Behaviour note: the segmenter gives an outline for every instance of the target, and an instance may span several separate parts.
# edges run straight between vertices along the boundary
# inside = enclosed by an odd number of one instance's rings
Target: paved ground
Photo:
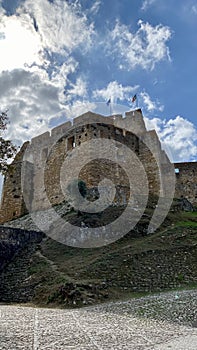
[[[133,301],[120,303],[110,303],[103,305],[75,310],[46,309],[18,306],[0,305],[0,350],[15,350],[19,349],[24,350],[69,350],[73,349],[80,350],[122,350],[126,349],[131,350],[149,350],[153,349],[158,350],[197,350],[197,328],[167,321],[155,320],[148,318],[137,317],[132,310]]]

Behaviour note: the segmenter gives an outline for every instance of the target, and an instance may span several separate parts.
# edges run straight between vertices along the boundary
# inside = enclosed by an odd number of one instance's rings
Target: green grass
[[[187,221],[178,221],[176,224],[177,227],[181,226],[179,227],[185,227],[190,228],[188,227],[197,228],[197,222],[193,221],[189,221],[189,220]]]
[[[53,300],[53,296],[57,295],[58,288],[68,282],[87,285],[90,284],[101,284],[106,281],[109,294],[109,300],[114,300],[144,296],[160,290],[161,289],[156,287],[142,290],[135,290],[129,285],[128,281],[132,280],[136,273],[140,275],[146,268],[145,279],[147,276],[149,265],[155,274],[159,273],[158,260],[162,254],[166,257],[166,261],[172,265],[169,269],[174,269],[173,259],[176,259],[176,252],[182,250],[189,253],[185,254],[186,259],[184,264],[188,264],[186,271],[193,271],[191,274],[191,280],[188,280],[184,269],[175,271],[174,278],[175,288],[172,284],[171,290],[175,290],[196,287],[195,278],[195,272],[197,277],[197,262],[195,248],[197,240],[197,212],[182,212],[174,213],[170,212],[167,218],[160,228],[153,234],[146,236],[136,236],[128,235],[109,245],[98,248],[84,249],[66,246],[50,239],[44,240],[41,244],[39,249],[46,260],[35,254],[29,272],[39,284],[36,290],[35,302],[39,304],[44,305]],[[178,253],[178,259],[183,260],[185,256]],[[167,283],[163,290],[169,290]],[[58,299],[53,301],[58,305]],[[153,275],[149,278],[158,278]],[[133,264],[136,266],[133,271]],[[55,269],[51,270],[54,264]]]
[[[192,211],[194,212],[181,212],[181,216],[184,218],[196,218],[197,220],[197,211]]]

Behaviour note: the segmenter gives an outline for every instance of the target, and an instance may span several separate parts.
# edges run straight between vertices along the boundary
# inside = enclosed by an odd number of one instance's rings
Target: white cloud
[[[101,5],[101,1],[100,0],[96,0],[90,9],[90,13],[93,13],[91,14],[96,15],[97,14],[99,10]]]
[[[144,0],[141,7],[141,10],[146,11],[152,4],[156,2],[156,0]]]
[[[47,0],[25,0],[15,15],[7,16],[1,6],[0,0],[0,12],[1,16],[0,33],[0,49],[1,53],[0,66],[0,102],[1,110],[9,108],[10,125],[7,132],[8,137],[19,144],[49,129],[52,120],[54,124],[60,120],[73,118],[89,110],[106,109],[106,104],[92,103],[88,101],[88,82],[85,76],[80,72],[80,76],[76,74],[80,64],[72,56],[72,51],[79,47],[83,53],[90,47],[95,34],[93,26],[88,20],[87,14],[95,14],[99,11],[101,4],[100,0],[95,1],[89,11],[83,13],[77,1],[71,5],[65,1],[55,0],[51,3]],[[160,25],[155,26],[139,21],[139,29],[133,33],[124,25],[117,22],[108,39],[110,54],[120,58],[119,64],[129,70],[139,66],[145,69],[153,69],[157,63],[164,59],[170,59],[167,43],[172,34],[170,28]],[[175,160],[189,160],[197,155],[197,133],[192,123],[181,117],[177,117],[168,121],[161,121],[157,118],[147,121],[148,128],[156,128],[161,139],[172,151]],[[106,87],[93,91],[92,95],[95,99],[105,101],[111,98],[113,103],[126,100],[130,102],[139,86],[124,86],[116,81],[111,81]],[[163,107],[157,100],[153,101],[146,92],[142,92],[140,96],[148,112],[157,110],[162,111]],[[154,1],[146,0],[142,3],[145,9]],[[59,59],[61,55],[61,61],[52,58],[54,53]],[[72,76],[75,72],[75,81],[72,80]]]
[[[161,102],[157,101],[152,101],[148,93],[146,92],[141,92],[140,95],[141,99],[142,97],[143,103],[148,112],[151,112],[155,110],[162,111],[164,110],[164,106],[159,103]]]
[[[58,88],[54,86],[48,81],[43,81],[43,74],[41,77],[37,74],[25,71],[20,69],[9,72],[7,71],[0,74],[0,104],[2,110],[9,109],[8,115],[10,119],[10,124],[7,132],[7,136],[19,144],[22,142],[47,130],[50,119],[53,115],[60,111],[61,108],[58,99]]]
[[[197,15],[197,4],[194,4],[194,6],[193,4],[191,9],[193,14]]]
[[[19,144],[47,130],[50,124],[50,120],[64,112],[68,113],[67,117],[78,114],[76,111],[76,106],[84,112],[85,103],[80,105],[80,101],[77,101],[76,96],[81,97],[86,96],[87,91],[85,78],[76,78],[76,84],[70,81],[70,75],[76,72],[79,63],[71,56],[71,50],[75,49],[85,43],[81,51],[87,50],[91,43],[91,39],[93,32],[93,26],[88,24],[88,20],[84,14],[80,12],[80,8],[77,4],[69,5],[66,1],[55,0],[52,2],[45,0],[36,0],[33,2],[30,0],[26,0],[17,11],[16,15],[7,16],[4,12],[2,19],[0,30],[0,48],[1,52],[0,69],[0,102],[1,110],[9,108],[10,125],[7,132],[7,136]],[[51,53],[60,55],[63,54],[60,61],[57,59],[52,59]],[[75,103],[65,109],[66,103],[71,101],[75,94]],[[85,105],[89,107],[89,102]]]
[[[190,121],[180,116],[178,116],[173,119],[168,120],[162,120],[158,118],[149,119],[145,118],[146,125],[148,129],[155,129],[162,143],[164,149],[165,149],[172,161],[189,161],[196,160],[197,148],[197,130],[194,125]]]
[[[180,16],[181,20],[185,22],[191,26],[192,25],[196,23],[197,7],[197,1],[195,0],[188,0],[187,2],[183,2],[181,6],[180,7]]]
[[[72,88],[68,90],[68,94],[77,96],[82,97],[83,97],[83,98],[87,96],[87,82],[80,77],[78,77],[75,84],[71,83]]]
[[[78,66],[78,63],[71,57],[69,57],[65,60],[67,61],[60,66],[53,66],[53,71],[51,76],[52,77],[47,79],[51,82],[51,84],[59,89],[58,96],[59,102],[63,104],[65,103],[66,98],[67,96],[67,100],[69,100],[67,92],[65,94],[65,87],[68,83],[69,82],[68,75],[75,72]],[[73,87],[74,89],[74,84]]]
[[[72,84],[72,89],[67,91],[68,95],[64,95],[64,82],[67,77],[68,71],[74,69],[72,60],[71,63],[70,68],[67,66],[60,69],[54,77],[50,80],[46,72],[42,70],[35,72],[26,71],[21,69],[17,69],[10,71],[12,72],[7,71],[0,73],[0,102],[1,110],[9,109],[8,115],[10,119],[10,124],[5,136],[11,139],[19,145],[23,142],[48,130],[52,120],[54,125],[62,121],[62,116],[64,116],[63,121],[77,116],[89,110],[93,110],[95,108],[95,104],[84,99],[83,102],[77,99],[76,97],[85,94],[86,90],[86,84],[81,78],[77,79],[76,84]],[[72,103],[70,96],[75,93],[75,99]],[[70,103],[66,103],[68,99]]]
[[[86,112],[91,110],[92,112],[96,108],[96,104],[94,102],[86,101],[80,101],[78,100],[73,103],[74,104],[70,104],[64,107],[66,108],[62,111],[65,114],[68,119],[72,119]]]
[[[110,33],[110,38],[109,42],[111,42],[110,46],[108,49],[118,56],[120,56],[121,62],[121,66],[129,70],[140,66],[144,69],[154,69],[156,63],[162,60],[166,59],[170,60],[169,48],[167,47],[166,43],[170,38],[172,33],[169,27],[160,25],[155,26],[155,27],[148,23],[145,23],[140,20],[138,22],[139,28],[136,33],[130,33],[128,26],[121,24],[117,22],[114,28]]]
[[[2,6],[2,0],[0,0],[0,15],[2,16],[5,12],[4,8]]]
[[[113,100],[111,101],[116,103],[116,102],[118,98],[121,102],[122,101],[126,99],[130,101],[132,98],[131,93],[132,93],[139,87],[137,86],[123,86],[116,81],[113,81],[108,84],[106,88],[100,89],[101,90],[98,89],[93,92],[93,97],[102,99],[107,100],[110,98]]]
[[[19,18],[15,15],[8,17],[4,15],[0,24],[0,30],[1,34],[0,45],[1,58],[0,63],[0,71],[7,70],[11,70],[17,68],[23,68],[27,65],[30,65],[34,63],[38,64],[38,65],[43,63],[43,58],[41,54],[42,47],[39,36],[38,36],[33,27],[32,19],[27,15],[23,15]]]
[[[76,6],[69,5],[66,1],[54,0],[52,3],[47,0],[26,0],[17,10],[16,15],[8,16],[3,12],[0,25],[0,50],[1,54],[0,67],[0,72],[4,70],[11,70],[17,68],[23,68],[28,69],[28,66],[34,65],[47,67],[49,62],[46,58],[46,51],[50,54],[54,53],[66,55],[65,59],[72,50],[80,47],[83,51],[87,51],[90,46],[92,41],[92,37],[94,33],[93,24],[89,24],[86,15],[79,12]]]
[[[69,52],[80,45],[85,43],[84,48],[88,48],[91,43],[91,38],[94,32],[93,24],[89,24],[86,16],[81,12],[79,16],[77,7],[69,4],[65,1],[57,0],[50,2],[47,0],[26,0],[22,6],[17,10],[20,15],[27,11],[30,14],[36,23],[37,30],[39,34],[43,47],[50,51],[63,54],[68,51]]]

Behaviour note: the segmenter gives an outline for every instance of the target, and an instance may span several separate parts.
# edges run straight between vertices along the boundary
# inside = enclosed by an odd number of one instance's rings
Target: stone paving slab
[[[177,339],[171,341],[164,344],[160,344],[155,346],[154,349],[157,350],[196,350],[197,348],[197,336],[195,335],[190,335],[188,336],[180,337]]]
[[[20,306],[0,305],[0,350],[66,350],[134,350],[197,350],[197,329],[194,328],[162,321],[139,318],[129,313],[124,312],[124,304],[122,304],[122,311],[120,314],[121,303],[109,303],[109,304],[72,310],[46,309]]]

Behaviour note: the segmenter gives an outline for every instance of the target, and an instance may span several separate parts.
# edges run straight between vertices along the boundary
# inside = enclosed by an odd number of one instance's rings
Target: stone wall
[[[53,205],[59,203],[64,200],[64,189],[62,188],[64,184],[61,180],[61,173],[65,170],[67,178],[67,186],[74,180],[74,169],[76,169],[81,158],[85,164],[80,171],[79,178],[84,181],[89,189],[93,188],[97,188],[98,184],[106,177],[111,180],[114,185],[118,187],[122,187],[119,204],[123,204],[124,200],[127,196],[129,184],[128,178],[121,165],[126,159],[127,163],[127,168],[130,172],[131,181],[133,184],[135,194],[139,193],[143,194],[144,184],[139,182],[145,179],[140,177],[140,173],[139,166],[143,172],[142,162],[145,169],[149,184],[150,194],[159,194],[159,189],[158,166],[153,156],[147,146],[134,134],[128,131],[124,133],[123,130],[112,125],[101,123],[91,123],[71,129],[54,146],[51,150],[46,163],[45,170],[44,179],[47,197]],[[85,141],[96,140],[100,137],[98,153],[96,157],[97,159],[90,162],[88,160],[92,153],[92,157],[94,158],[95,149],[91,150],[91,147],[85,148]],[[126,157],[124,151],[124,145],[131,150],[136,157]],[[38,209],[38,199],[32,206]],[[137,188],[140,190],[137,193]],[[108,140],[110,144],[108,147]],[[80,148],[80,155],[78,146]],[[117,197],[115,201],[117,204]],[[109,160],[110,157],[113,161]]]
[[[26,245],[33,243],[39,243],[44,238],[44,234],[40,232],[28,231],[23,230],[18,228],[2,227],[0,225],[0,273],[4,268],[13,258],[19,251],[23,250]]]
[[[197,254],[196,247],[192,246],[172,247],[169,244],[169,249],[158,249],[139,252],[134,254],[130,253],[120,261],[111,255],[105,264],[100,263],[99,278],[105,280],[107,285],[112,288],[117,288],[117,286],[121,288],[125,291],[136,292],[145,292],[161,291],[167,289],[179,288],[179,287],[188,285],[197,282]],[[92,276],[97,277],[94,268],[94,263],[85,270],[85,274],[80,275],[81,278]]]
[[[94,157],[95,148],[85,148],[86,141],[95,141],[99,139],[100,143],[98,147],[97,158],[99,153],[99,158],[98,164],[89,162],[80,172],[80,178],[85,181],[88,187],[97,187],[98,183],[101,178],[100,173],[109,172],[109,165],[106,161],[110,156],[114,161],[109,178],[117,185],[122,192],[128,185],[127,177],[121,169],[121,165],[126,166],[133,182],[134,187],[144,189],[144,182],[140,183],[139,168],[146,173],[150,193],[167,197],[170,193],[168,186],[172,181],[166,177],[161,181],[160,175],[164,168],[166,175],[171,165],[168,158],[165,153],[161,148],[161,144],[155,131],[146,131],[141,109],[126,113],[125,119],[120,115],[114,115],[109,117],[105,117],[91,112],[88,112],[74,119],[72,124],[70,121],[56,127],[49,132],[47,132],[32,139],[30,143],[25,143],[10,166],[4,182],[3,196],[0,213],[0,223],[5,222],[24,215],[27,211],[24,201],[27,204],[28,210],[35,211],[42,209],[47,209],[52,205],[57,204],[64,200],[65,196],[60,179],[64,167],[67,166],[66,170],[67,176],[73,179],[73,172],[79,162],[79,155],[83,160],[89,157]],[[135,156],[125,158],[125,150],[124,145],[132,151]],[[125,201],[125,195],[123,192],[118,198],[119,204]],[[109,146],[105,145],[109,142],[114,141]],[[22,182],[23,194],[21,187]]]
[[[31,282],[28,278],[28,268],[31,263],[33,254],[44,237],[44,234],[40,232],[27,231],[19,229],[15,229],[6,227],[0,227],[0,302],[26,302],[32,299],[34,292],[35,285],[31,279]]]
[[[176,177],[176,188],[175,197],[180,198],[180,197],[184,197],[188,199],[193,205],[197,205],[197,162],[185,162],[183,163],[176,163],[174,164]]]
[[[21,148],[15,158],[13,162],[9,167],[9,169],[5,176],[3,189],[1,206],[0,215],[0,222],[3,222],[11,220],[25,214],[27,212],[25,204],[23,198],[21,187],[21,170],[23,158],[24,153],[27,148],[29,143],[27,141]]]

